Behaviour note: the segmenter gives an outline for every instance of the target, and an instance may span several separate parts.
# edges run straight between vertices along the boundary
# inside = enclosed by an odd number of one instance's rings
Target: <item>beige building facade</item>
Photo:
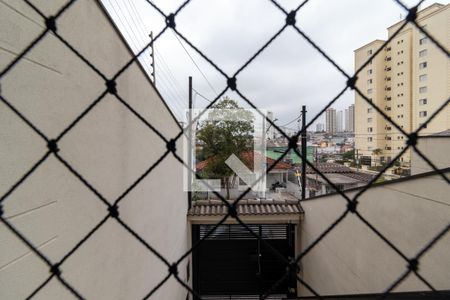
[[[449,69],[450,65],[446,54],[432,43],[433,42],[411,24],[407,24],[395,35],[398,29],[403,25],[403,21],[388,27],[388,38],[395,36],[362,71],[358,76],[357,87],[378,107],[407,133],[413,132],[427,120],[447,99],[450,93]],[[389,122],[359,95],[355,93],[355,146],[361,156],[371,156],[373,162],[389,161],[405,148],[407,139],[398,129]],[[444,5],[436,3],[418,12],[417,22],[445,47],[449,49],[450,25],[450,5]],[[450,107],[446,107],[418,134],[423,135],[444,131],[450,128]],[[376,40],[354,51],[356,71],[384,44],[384,40]],[[410,164],[410,151],[408,150],[400,159],[406,166]]]

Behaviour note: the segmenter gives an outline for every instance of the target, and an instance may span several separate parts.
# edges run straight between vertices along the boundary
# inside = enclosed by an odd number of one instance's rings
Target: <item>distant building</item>
[[[322,123],[317,123],[316,126],[316,132],[323,132],[324,130],[324,124]]]
[[[326,132],[330,134],[332,134],[336,133],[337,129],[336,120],[336,110],[333,108],[328,108],[326,111]]]
[[[277,136],[277,132],[278,132],[275,127],[271,124],[267,122],[266,129],[267,127],[266,137],[269,139],[275,139]],[[267,113],[267,118],[273,122],[275,122],[274,116],[273,112],[269,111]]]
[[[345,126],[344,131],[347,132],[354,132],[354,127],[355,113],[354,104],[352,104],[346,109],[345,110]]]
[[[426,36],[412,24],[405,24],[401,21],[387,28],[389,38],[395,36],[362,70],[358,76],[357,86],[373,104],[379,108],[406,132],[412,132],[428,120],[433,113],[448,100],[449,90],[449,61],[447,56]],[[367,156],[384,161],[389,161],[405,149],[407,137],[402,134],[364,99],[355,92],[355,128],[355,143],[360,155]],[[450,4],[444,5],[436,3],[417,12],[416,22],[425,29],[446,49],[450,49]],[[444,131],[450,128],[450,106],[448,105],[437,116],[420,131],[420,135],[427,135]],[[385,41],[381,40],[375,40],[355,50],[355,70],[361,68],[372,55],[384,45]],[[409,164],[412,151],[408,148],[399,161]],[[373,153],[378,149],[382,151],[378,154]]]
[[[337,111],[336,118],[336,132],[343,132],[343,111]]]

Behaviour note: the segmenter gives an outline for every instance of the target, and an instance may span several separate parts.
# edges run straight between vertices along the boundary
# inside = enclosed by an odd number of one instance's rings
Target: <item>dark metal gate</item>
[[[193,281],[194,289],[202,296],[209,296],[213,299],[239,299],[235,296],[246,296],[245,299],[257,299],[268,292],[271,287],[278,281],[277,286],[271,290],[271,295],[278,294],[283,296],[296,295],[296,285],[295,274],[287,274],[286,265],[280,255],[287,259],[295,257],[295,224],[277,224],[267,225],[259,224],[257,225],[248,225],[260,238],[255,237],[247,229],[240,225],[221,225],[209,236],[201,244],[193,253]],[[194,243],[205,236],[211,230],[213,225],[193,225],[192,230]],[[278,282],[283,276],[286,276],[282,281]]]

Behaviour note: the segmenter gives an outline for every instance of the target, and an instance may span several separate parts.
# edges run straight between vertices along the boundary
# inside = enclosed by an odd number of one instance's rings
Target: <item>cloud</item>
[[[345,86],[346,78],[298,34],[292,28],[288,28],[238,76],[238,88],[259,107],[272,111],[282,124],[298,115],[302,105],[307,105],[309,119],[319,112]],[[189,3],[176,19],[177,29],[230,76],[239,68],[285,24],[285,16],[270,1],[254,0],[211,0],[205,1],[197,0]],[[354,71],[354,50],[375,39],[384,39],[388,36],[386,28],[407,14],[394,0],[342,0],[338,1],[322,0],[314,0],[307,3],[296,15],[297,25],[346,72],[351,75]],[[167,31],[156,43],[156,65],[157,86],[168,103],[180,115],[180,107],[187,107],[187,76],[194,76],[194,88],[206,97],[212,99],[226,86],[226,80],[218,71],[186,44],[182,42],[189,53],[188,55],[171,32]],[[164,20],[145,0],[135,1],[145,28],[158,32],[164,25]],[[354,102],[353,92],[348,92],[333,106],[340,110],[344,109]],[[154,1],[166,13],[174,11],[183,1]],[[280,1],[279,2],[288,12],[303,1]],[[133,14],[127,11],[123,3],[123,17],[136,18]],[[198,97],[197,106],[205,106],[209,103]],[[409,6],[414,5],[416,1],[403,1]],[[422,7],[429,5],[433,1],[425,1]],[[196,67],[189,56],[194,59],[201,72]],[[204,73],[213,88],[203,77]]]

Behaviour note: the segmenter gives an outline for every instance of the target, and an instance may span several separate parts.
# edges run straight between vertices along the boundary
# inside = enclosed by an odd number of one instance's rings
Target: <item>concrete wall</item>
[[[398,277],[406,270],[406,262],[354,215],[349,214],[342,222],[306,255],[302,261],[302,278],[322,295],[365,293],[381,293]],[[360,197],[358,211],[384,235],[409,257],[413,257],[439,232],[447,225],[450,219],[450,186],[437,175],[433,175],[380,185],[369,190]],[[305,213],[304,222],[300,225],[302,250],[307,247],[332,223],[346,210],[346,201],[339,195],[329,195],[316,198],[302,203]],[[450,251],[450,234],[446,234],[420,261],[419,272],[437,289],[450,289]],[[429,289],[412,274],[393,291],[410,291],[427,290]],[[300,295],[311,295],[303,286],[300,290]],[[356,191],[345,193],[350,197],[354,196]]]
[[[108,95],[59,142],[60,154],[103,195],[112,202],[167,150],[164,143],[112,96]],[[107,214],[106,206],[55,158],[52,154],[25,182],[3,202],[4,216],[51,260],[56,263]],[[54,138],[80,114],[105,88],[104,81],[52,35],[48,35],[1,80],[1,93],[7,99],[50,138]],[[61,266],[62,276],[87,299],[140,299],[168,274],[167,267],[113,219],[109,220]],[[177,260],[189,247],[186,217],[187,205],[186,196],[182,189],[181,165],[170,155],[120,203],[120,217],[171,262]],[[110,78],[130,59],[130,53],[97,1],[79,0],[57,21],[58,32]],[[45,142],[38,136],[5,105],[0,101],[0,195],[4,194],[47,150]],[[23,299],[49,276],[49,268],[1,223],[0,228],[0,299]],[[117,81],[118,93],[168,138],[174,137],[179,130],[178,125],[153,87],[138,65],[134,63]],[[0,69],[2,69],[44,29],[43,20],[22,1],[0,0]],[[187,292],[172,277],[151,299],[185,299]],[[40,299],[72,299],[71,294],[54,278],[35,298]],[[66,1],[33,1],[47,15],[53,15]],[[186,260],[179,267],[180,278],[186,278]]]
[[[428,158],[431,160],[436,167],[441,168],[446,168],[450,167],[450,136],[442,136],[440,137],[427,138],[425,137],[420,139],[417,145],[418,149]],[[412,175],[432,171],[432,168],[414,151],[412,151],[411,172]]]

